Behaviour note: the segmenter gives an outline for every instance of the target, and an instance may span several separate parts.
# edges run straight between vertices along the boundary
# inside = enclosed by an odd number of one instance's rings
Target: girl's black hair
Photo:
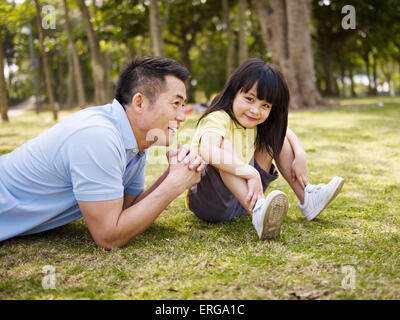
[[[214,111],[223,110],[228,113],[235,123],[240,125],[234,115],[232,108],[235,97],[240,91],[247,93],[257,82],[257,98],[268,102],[272,104],[272,108],[268,117],[265,121],[257,126],[257,134],[255,143],[258,150],[266,149],[269,154],[277,161],[282,148],[287,128],[289,102],[290,98],[288,86],[281,72],[274,66],[260,59],[253,58],[246,61],[237,68],[232,74],[226,83],[222,91],[212,100],[211,104],[199,120],[197,124],[205,117]]]

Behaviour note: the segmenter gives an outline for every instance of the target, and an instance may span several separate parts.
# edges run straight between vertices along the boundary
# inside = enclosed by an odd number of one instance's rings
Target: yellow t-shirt
[[[248,164],[254,155],[255,151],[255,140],[257,132],[256,128],[247,129],[235,123],[225,111],[220,110],[211,113],[201,120],[197,128],[191,144],[192,148],[199,153],[199,149],[201,137],[207,132],[213,132],[218,134],[232,142],[238,156],[244,163]]]
[[[247,129],[235,123],[225,111],[221,110],[211,113],[201,120],[192,139],[191,147],[199,153],[200,141],[202,136],[207,132],[213,132],[218,134],[232,142],[239,159],[248,164],[254,155],[255,151],[255,142],[257,131],[256,127],[251,129]],[[185,189],[185,205],[188,210],[189,208],[189,189]]]

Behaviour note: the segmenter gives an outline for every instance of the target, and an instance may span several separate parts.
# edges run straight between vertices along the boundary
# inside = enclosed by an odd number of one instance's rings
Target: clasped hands
[[[200,155],[188,145],[178,144],[177,148],[169,151],[166,154],[169,164],[168,171],[168,175],[176,181],[179,186],[183,187],[183,190],[190,187],[195,184],[199,183],[201,178],[201,172],[205,169],[206,164]]]

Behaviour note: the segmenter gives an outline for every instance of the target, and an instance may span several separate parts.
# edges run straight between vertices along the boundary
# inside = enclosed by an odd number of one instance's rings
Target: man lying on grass
[[[120,75],[116,91],[116,96],[112,104],[84,109],[74,114],[8,154],[0,156],[0,241],[17,236],[33,234],[58,227],[83,217],[95,242],[102,248],[120,247],[148,228],[166,207],[187,188],[200,181],[200,173],[205,166],[199,156],[187,146],[180,147],[167,153],[169,167],[149,189],[144,192],[147,148],[153,145],[170,145],[181,122],[185,121],[184,105],[186,100],[186,89],[184,83],[189,77],[188,71],[175,61],[159,57],[147,57],[129,63]],[[177,156],[186,158],[181,162],[176,161]]]

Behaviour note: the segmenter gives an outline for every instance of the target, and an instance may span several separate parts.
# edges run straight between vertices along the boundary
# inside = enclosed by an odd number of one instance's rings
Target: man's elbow
[[[128,242],[120,241],[122,240],[117,237],[112,235],[103,234],[105,235],[94,237],[94,240],[98,247],[103,248],[101,249],[109,250],[122,247],[124,245]]]

